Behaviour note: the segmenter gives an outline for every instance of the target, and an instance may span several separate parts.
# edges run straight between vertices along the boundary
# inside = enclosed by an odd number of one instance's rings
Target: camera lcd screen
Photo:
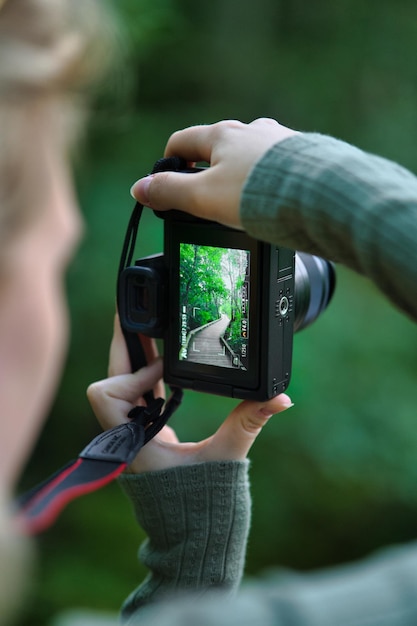
[[[246,371],[249,367],[250,298],[251,251],[234,248],[217,247],[192,243],[180,243],[179,248],[179,362]]]

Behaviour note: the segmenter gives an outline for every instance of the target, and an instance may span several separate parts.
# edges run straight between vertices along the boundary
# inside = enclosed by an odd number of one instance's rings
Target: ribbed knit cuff
[[[149,536],[140,549],[140,559],[152,573],[128,600],[125,610],[129,615],[143,604],[152,600],[153,596],[180,590],[203,590],[214,587],[237,588],[243,573],[246,545],[250,522],[250,502],[247,461],[228,461],[197,464],[137,475],[125,474],[118,480],[132,502],[138,522]]]

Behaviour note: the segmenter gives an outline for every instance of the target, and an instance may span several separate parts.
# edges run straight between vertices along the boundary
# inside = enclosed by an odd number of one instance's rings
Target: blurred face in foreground
[[[81,233],[81,222],[65,157],[58,147],[59,142],[52,141],[42,124],[37,124],[27,149],[32,151],[36,170],[36,183],[31,191],[31,219],[14,235],[2,257],[5,263],[0,280],[0,488],[8,494],[12,490],[37,436],[55,391],[61,372],[68,336],[67,309],[63,286],[64,273]]]

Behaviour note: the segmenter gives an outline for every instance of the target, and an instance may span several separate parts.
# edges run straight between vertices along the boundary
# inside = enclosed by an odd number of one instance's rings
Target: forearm
[[[417,269],[410,259],[415,256],[417,237],[417,177],[390,161],[369,154],[333,138],[312,134],[305,134],[289,138],[273,147],[258,163],[247,180],[241,200],[241,218],[246,231],[256,238],[319,255],[342,263],[368,277],[398,306],[417,319]]]
[[[140,549],[140,560],[150,569],[150,574],[125,602],[122,615],[127,619],[147,603],[159,600],[167,594],[190,591],[204,591],[213,587],[231,590],[238,588],[243,572],[246,544],[250,520],[250,502],[248,482],[248,461],[204,463],[174,468],[165,471],[145,473],[140,475],[124,475],[121,479],[121,485],[132,501],[138,522],[149,536]]]

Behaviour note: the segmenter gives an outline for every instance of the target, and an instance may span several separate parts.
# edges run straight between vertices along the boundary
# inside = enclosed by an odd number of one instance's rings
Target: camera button
[[[288,313],[289,309],[289,302],[288,297],[284,296],[280,298],[278,309],[279,309],[279,313],[282,317],[286,317]]]

